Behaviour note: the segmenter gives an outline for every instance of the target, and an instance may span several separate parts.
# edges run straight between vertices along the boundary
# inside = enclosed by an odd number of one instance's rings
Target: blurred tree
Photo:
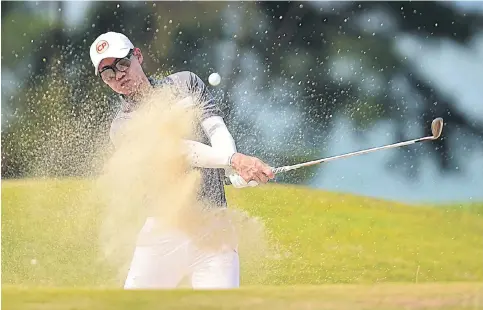
[[[393,41],[399,36],[410,34],[422,39],[434,41],[448,39],[460,44],[466,44],[475,33],[482,30],[483,20],[480,14],[463,14],[441,2],[348,2],[339,4],[337,9],[321,3],[318,11],[311,3],[302,2],[257,2],[269,21],[270,29],[260,36],[256,31],[237,41],[240,49],[252,50],[264,60],[264,69],[270,72],[260,88],[265,89],[273,87],[270,77],[280,76],[284,79],[298,81],[302,89],[297,101],[299,112],[304,116],[305,136],[313,148],[320,148],[333,125],[334,116],[342,114],[352,119],[360,131],[377,121],[390,118],[395,123],[399,140],[411,138],[405,129],[412,123],[421,127],[424,133],[429,134],[429,125],[434,117],[443,116],[447,125],[442,139],[429,147],[443,171],[454,171],[458,169],[457,158],[449,152],[452,146],[447,138],[457,127],[481,144],[483,140],[483,124],[477,124],[459,111],[457,103],[445,98],[435,85],[421,76],[393,47]],[[405,94],[395,94],[397,82],[402,75],[409,87],[408,93],[421,97],[421,113],[417,115],[404,115],[413,104],[404,100]],[[409,176],[417,176],[419,158],[414,155],[416,148],[401,150],[399,157],[393,160],[390,165],[397,168],[397,163],[407,163],[408,152],[410,164],[404,167]],[[391,24],[379,31],[367,31],[361,24],[361,18],[383,18]],[[354,79],[334,77],[333,71],[337,71],[336,64],[341,59],[351,63]],[[373,80],[373,92],[362,88],[366,80]],[[247,128],[256,125],[250,122]],[[288,179],[295,182],[300,180]]]

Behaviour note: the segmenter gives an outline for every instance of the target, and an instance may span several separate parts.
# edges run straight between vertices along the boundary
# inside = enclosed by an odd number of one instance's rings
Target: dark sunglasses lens
[[[131,61],[128,59],[122,59],[117,62],[116,67],[119,71],[126,71],[129,67],[131,65]]]
[[[115,78],[115,72],[111,69],[107,69],[101,72],[101,76],[103,80],[107,80],[107,81],[112,79]]]

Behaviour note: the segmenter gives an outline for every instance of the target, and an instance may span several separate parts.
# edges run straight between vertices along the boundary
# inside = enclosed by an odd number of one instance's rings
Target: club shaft
[[[321,163],[354,156],[360,155],[381,150],[395,148],[409,145],[420,142],[426,141],[435,140],[435,136],[428,136],[430,137],[425,137],[396,143],[372,148],[353,152],[334,156],[316,160],[311,161],[298,164],[273,168],[272,167],[272,171],[276,174],[314,165]],[[231,183],[229,179],[225,177],[225,184],[230,185]]]
[[[316,160],[303,163],[275,168],[272,169],[275,174],[288,171],[297,169],[303,167],[311,166],[317,164],[330,161],[364,154],[385,149],[395,148],[429,140],[434,140],[434,137],[423,137],[425,138],[420,138],[401,142],[383,146],[362,150],[344,154],[334,156]]]

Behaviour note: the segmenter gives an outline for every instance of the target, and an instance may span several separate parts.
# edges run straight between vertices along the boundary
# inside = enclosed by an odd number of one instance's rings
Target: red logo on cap
[[[99,42],[98,42],[96,46],[96,51],[97,49],[98,54],[100,54],[106,51],[109,46],[108,42],[104,40]]]

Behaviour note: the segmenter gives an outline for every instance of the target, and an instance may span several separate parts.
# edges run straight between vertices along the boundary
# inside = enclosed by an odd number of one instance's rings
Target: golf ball
[[[217,73],[211,73],[208,79],[209,83],[213,86],[217,86],[221,81],[221,76]]]

